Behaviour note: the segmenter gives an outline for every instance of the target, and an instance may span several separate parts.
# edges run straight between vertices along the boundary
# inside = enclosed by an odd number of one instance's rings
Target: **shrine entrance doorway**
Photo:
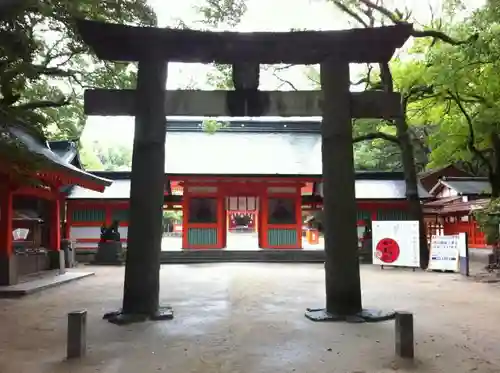
[[[226,230],[227,234],[226,249],[233,250],[256,250],[261,247],[260,236],[258,227],[259,223],[259,197],[256,195],[239,195],[235,196],[230,196],[226,198]]]

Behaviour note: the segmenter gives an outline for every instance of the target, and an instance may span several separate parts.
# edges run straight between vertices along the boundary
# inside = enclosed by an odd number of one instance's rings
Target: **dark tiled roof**
[[[231,120],[230,126],[211,134],[202,131],[201,120],[169,120],[167,124],[165,173],[179,180],[184,176],[279,177],[304,177],[320,179],[322,175],[320,121],[312,119],[305,121],[246,121]],[[404,175],[398,172],[358,172],[356,186],[357,199],[405,199]],[[114,184],[102,194],[96,194],[75,187],[68,198],[78,199],[98,199],[102,198],[127,199],[130,191],[130,172],[93,172],[94,175],[114,180]],[[422,199],[430,196],[421,186],[419,190]]]
[[[441,184],[454,190],[459,194],[464,195],[487,195],[491,194],[491,186],[487,178],[481,177],[447,177],[441,179],[440,182]]]
[[[58,169],[78,179],[83,180],[105,186],[111,185],[111,181],[94,175],[84,171],[67,162],[65,159],[61,158],[48,147],[48,144],[41,141],[32,136],[20,127],[16,126],[10,126],[9,131],[32,153],[42,157],[51,168]]]
[[[321,134],[301,133],[259,133],[229,132],[221,131],[213,134],[202,132],[167,132],[165,173],[172,174],[256,175],[321,175]]]
[[[406,199],[406,190],[405,181],[400,179],[393,179],[391,180],[356,180],[355,189],[356,187],[356,199]],[[420,185],[418,185],[418,190],[420,198],[428,198],[429,196],[428,192]]]
[[[451,202],[457,201],[462,199],[462,197],[458,196],[452,196],[450,197],[446,197],[438,198],[438,199],[427,202],[424,205],[424,207],[442,207],[443,205],[448,203]]]
[[[130,180],[129,178],[125,180],[113,180],[112,184],[105,189],[102,193],[91,190],[86,189],[78,186],[73,186],[67,193],[67,199],[112,199],[125,200],[129,198],[130,194]]]
[[[449,165],[447,166],[439,167],[419,172],[417,176],[420,178],[424,178],[428,176],[439,172],[450,167],[454,167],[453,165]]]
[[[83,170],[80,160],[79,156],[79,152],[75,141],[65,140],[58,140],[56,141],[49,141],[48,143],[50,150],[66,162],[75,166]]]
[[[442,214],[447,214],[459,212],[466,212],[470,213],[479,210],[484,209],[489,204],[490,200],[488,199],[479,199],[471,201],[461,202],[455,204],[445,205],[442,208],[439,212]]]

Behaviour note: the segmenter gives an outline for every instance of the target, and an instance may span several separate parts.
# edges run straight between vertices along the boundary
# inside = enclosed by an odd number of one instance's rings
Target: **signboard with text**
[[[373,258],[373,264],[384,266],[391,266],[410,267],[415,268],[420,266],[419,251],[419,225],[418,221],[372,221],[372,228]]]
[[[459,235],[443,235],[441,236],[433,236],[431,239],[430,257],[428,269],[432,270],[448,271],[459,272]]]

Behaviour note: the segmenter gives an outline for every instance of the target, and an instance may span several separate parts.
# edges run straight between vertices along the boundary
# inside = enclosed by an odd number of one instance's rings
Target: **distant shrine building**
[[[223,125],[214,133],[206,133],[202,119],[168,119],[166,145],[164,208],[182,210],[182,249],[223,249],[227,247],[227,233],[240,227],[257,234],[258,238],[255,248],[268,249],[303,249],[303,211],[322,210],[321,149],[320,119],[289,119],[255,119],[222,121]],[[114,182],[102,193],[74,186],[67,193],[66,236],[75,243],[77,252],[91,252],[96,250],[102,224],[119,220],[122,242],[127,242],[130,183],[130,172],[93,172],[95,176]],[[360,235],[369,220],[408,220],[408,206],[405,196],[404,174],[400,172],[358,172],[356,176],[357,220]],[[420,198],[429,198],[429,193],[419,185]]]

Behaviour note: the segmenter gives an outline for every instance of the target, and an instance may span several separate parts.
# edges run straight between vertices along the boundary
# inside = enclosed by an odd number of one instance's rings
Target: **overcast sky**
[[[248,10],[236,30],[245,32],[258,31],[287,31],[294,28],[317,30],[334,30],[352,27],[352,23],[332,5],[323,0],[248,0]],[[89,117],[82,139],[85,142],[104,137],[107,141],[131,145],[133,136],[133,118],[121,117]],[[203,0],[149,0],[157,14],[160,27],[174,26],[181,20],[192,28],[201,28],[199,21],[201,16],[196,12],[195,7],[203,3]],[[193,84],[200,89],[211,89],[207,82],[206,75],[211,67],[198,64],[177,64],[171,63],[169,67],[167,87],[171,89],[183,88]],[[412,10],[415,19],[422,24],[428,23],[431,18],[432,14],[439,15],[442,1],[438,0],[391,0],[400,7],[403,3]],[[286,73],[285,78],[291,81],[299,89],[311,89],[311,83],[305,76],[303,69],[299,67]],[[270,74],[262,73],[260,89],[276,89],[279,82]],[[485,0],[468,0],[472,7],[479,7]],[[359,73],[359,67],[351,66],[351,74]],[[290,89],[290,87],[284,86],[280,89]]]

